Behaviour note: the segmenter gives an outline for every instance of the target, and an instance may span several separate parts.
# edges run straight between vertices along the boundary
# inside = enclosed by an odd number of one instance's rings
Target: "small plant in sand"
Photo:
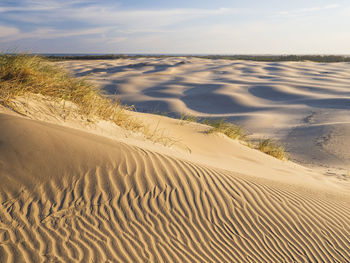
[[[215,120],[205,119],[200,122],[200,120],[198,117],[182,114],[180,120],[180,125],[184,125],[185,122],[193,122],[201,123],[212,127],[205,133],[222,133],[230,138],[235,140],[239,140],[245,145],[253,149],[257,149],[258,150],[274,157],[278,159],[283,160],[287,159],[287,155],[283,147],[275,142],[271,139],[267,139],[261,140],[256,144],[249,140],[246,133],[243,128],[239,126],[229,122],[227,122],[225,118],[219,120]]]
[[[199,121],[199,117],[191,115],[185,114],[181,114],[180,119],[180,125],[184,125],[186,123],[193,122],[197,122]]]
[[[206,132],[209,133],[219,132],[228,136],[229,138],[234,139],[238,139],[244,141],[246,140],[246,135],[243,129],[239,126],[233,124],[229,122],[226,122],[226,119],[222,119],[220,120],[213,120],[215,121],[210,120],[206,120],[202,123],[212,127]]]
[[[278,144],[271,139],[262,139],[264,140],[260,140],[257,145],[256,148],[262,152],[272,156],[278,159],[283,160],[287,159],[287,155],[285,151],[284,147]]]

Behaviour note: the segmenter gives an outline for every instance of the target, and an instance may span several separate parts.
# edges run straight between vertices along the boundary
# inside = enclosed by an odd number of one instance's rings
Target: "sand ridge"
[[[6,114],[0,114],[0,178],[1,182],[0,237],[0,261],[7,262],[168,262],[349,262],[350,254],[350,208],[347,194],[339,194],[339,199],[330,197],[325,189],[320,195],[305,192],[282,182],[277,187],[275,183],[217,168],[179,159],[74,129]]]
[[[349,150],[350,108],[350,63],[280,62],[265,62],[218,60],[182,57],[171,58],[134,58],[114,60],[86,61],[68,61],[60,63],[79,76],[84,76],[96,82],[113,97],[116,93],[123,103],[135,105],[139,111],[152,112],[166,112],[172,115],[186,114],[212,118],[225,118],[239,122],[256,137],[273,137],[283,141],[291,153],[292,159],[304,165],[325,167],[325,171],[332,168],[340,168],[343,175],[350,169]]]

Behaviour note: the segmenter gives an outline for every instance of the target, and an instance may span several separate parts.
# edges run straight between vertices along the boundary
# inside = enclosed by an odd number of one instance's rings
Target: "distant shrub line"
[[[295,61],[308,61],[324,63],[345,62],[350,62],[350,56],[344,55],[169,55],[163,54],[155,55],[137,54],[133,55],[121,54],[92,54],[70,55],[48,54],[39,54],[35,55],[32,55],[37,57],[39,56],[47,59],[51,61],[78,60],[105,60],[136,58],[157,58],[180,57],[186,57],[190,58],[193,57],[197,58],[214,59],[237,60],[257,61],[264,62],[272,62]]]
[[[340,55],[188,55],[182,56],[180,57],[193,57],[211,59],[241,60],[268,62],[298,61],[308,61],[324,63],[345,62],[350,62],[350,56]],[[50,55],[45,57],[51,60],[89,60],[112,59],[139,58],[144,57],[166,58],[169,57],[179,57],[175,55],[134,55],[112,54],[108,55],[70,55],[64,56]]]
[[[350,56],[336,55],[209,55],[207,56],[201,56],[202,58],[213,59],[241,60],[257,61],[266,62],[273,62],[294,61],[309,61],[325,63],[338,62],[350,62]]]

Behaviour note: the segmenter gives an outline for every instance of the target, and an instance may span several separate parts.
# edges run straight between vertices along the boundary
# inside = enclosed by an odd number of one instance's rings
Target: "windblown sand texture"
[[[339,189],[337,194],[332,190],[317,189],[318,184],[308,186],[307,191],[294,186],[255,178],[171,157],[113,140],[64,127],[3,114],[0,117],[1,203],[0,224],[0,262],[213,262],[350,262],[350,208],[347,195]]]
[[[282,140],[291,154],[292,159],[302,164],[328,168],[342,168],[342,174],[350,169],[350,63],[279,62],[269,63],[265,62],[218,60],[175,57],[177,58],[144,58],[92,61],[70,61],[62,63],[78,76],[84,76],[95,81],[111,95],[117,94],[122,102],[135,106],[140,111],[165,113],[178,115],[185,114],[199,116],[205,118],[225,118],[238,122],[256,137],[272,137]]]
[[[246,146],[221,134],[206,134],[207,126],[195,123],[188,123],[162,116],[143,113],[132,113],[174,142],[170,147],[148,141],[105,122],[85,123],[81,116],[60,116],[62,109],[55,110],[43,99],[26,98],[21,115],[0,106],[0,262],[216,262],[350,262],[350,183],[345,177],[339,178],[324,175],[313,169],[288,161],[281,161]],[[171,99],[166,97],[159,99],[178,105],[184,93],[183,78],[192,83],[207,82],[203,92],[225,96],[233,102],[232,96],[240,96],[249,110],[255,102],[258,109],[269,104],[267,100],[248,95],[249,91],[237,85],[237,95],[223,95],[226,86],[212,91],[208,81],[210,74],[209,65],[223,69],[222,64],[231,69],[238,62],[260,72],[264,64],[252,62],[212,61],[185,58],[157,59],[147,58],[148,63],[159,63],[161,71],[147,73],[145,67],[158,68],[154,66],[140,66],[139,60],[79,62],[66,62],[84,75],[89,71],[96,72],[88,77],[116,86],[126,102],[127,97],[150,103],[142,93],[141,86],[154,84],[158,91],[171,94]],[[292,129],[297,139],[303,132],[296,133],[297,120],[311,109],[297,98],[294,102],[270,101],[269,109],[226,114],[232,117],[246,117],[247,123],[252,119],[264,121],[264,116],[271,116],[274,132]],[[316,113],[306,119],[304,128],[310,132],[322,126],[318,124],[312,125],[313,121],[328,118],[340,111],[347,112],[345,101],[342,108],[324,109],[329,114]],[[339,127],[347,127],[346,116],[337,116],[344,121],[330,121],[324,126],[337,131],[331,139],[340,143],[349,143],[347,135]],[[154,82],[171,77],[179,79],[177,88],[164,85],[164,90]],[[340,98],[341,84],[346,94],[345,84],[334,78],[334,96]],[[345,73],[348,64],[328,64],[323,67],[334,67]],[[212,111],[221,105],[213,102],[206,107]],[[251,73],[251,82],[257,81],[255,74]],[[290,74],[299,70],[286,69]],[[321,94],[315,92],[313,100]],[[199,95],[197,90],[192,101]],[[204,100],[209,96],[202,93]],[[116,68],[113,74],[111,64]]]

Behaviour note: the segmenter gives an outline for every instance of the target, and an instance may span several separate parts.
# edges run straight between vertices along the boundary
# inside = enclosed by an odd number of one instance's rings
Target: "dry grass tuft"
[[[23,95],[27,93],[38,94],[59,100],[71,101],[77,105],[82,114],[90,116],[97,116],[105,120],[112,120],[119,124],[124,118],[123,113],[123,107],[100,95],[101,91],[90,83],[82,79],[73,78],[71,75],[59,68],[52,65],[42,58],[37,56],[21,55],[0,55],[0,104],[11,107],[11,100],[18,96]]]
[[[242,141],[246,145],[251,148],[256,149],[264,153],[272,156],[278,159],[283,160],[287,160],[287,155],[284,148],[280,145],[275,142],[271,139],[267,139],[261,140],[256,144],[249,140],[246,133],[242,127],[233,124],[228,122],[227,123],[225,119],[221,119],[216,121],[206,120],[202,123],[212,127],[206,132],[209,133],[218,132],[222,133],[226,135],[232,139],[236,139]]]
[[[191,115],[185,114],[181,114],[180,119],[180,125],[183,125],[190,122],[197,122],[195,123],[199,122],[199,117]]]
[[[244,141],[245,141],[247,136],[244,131],[241,127],[228,122],[227,123],[225,119],[220,119],[222,120],[215,120],[213,121],[209,120],[205,120],[203,123],[212,127],[206,132],[209,133],[219,132],[228,136],[229,138],[234,139],[238,139]]]
[[[256,147],[259,150],[278,159],[283,160],[287,159],[287,155],[285,151],[284,147],[278,144],[272,140],[270,139],[265,139],[259,141]]]
[[[245,145],[253,149],[256,149],[262,152],[281,160],[285,160],[288,159],[285,151],[283,147],[275,142],[271,139],[267,139],[261,140],[257,144],[252,142],[248,137],[246,133],[243,128],[239,126],[229,122],[227,122],[225,118],[218,120],[214,120],[206,119],[202,121],[196,116],[186,115],[182,114],[180,120],[180,126],[187,122],[194,122],[201,123],[212,127],[205,133],[216,133],[216,132],[224,134],[230,138],[235,140],[239,140]]]

